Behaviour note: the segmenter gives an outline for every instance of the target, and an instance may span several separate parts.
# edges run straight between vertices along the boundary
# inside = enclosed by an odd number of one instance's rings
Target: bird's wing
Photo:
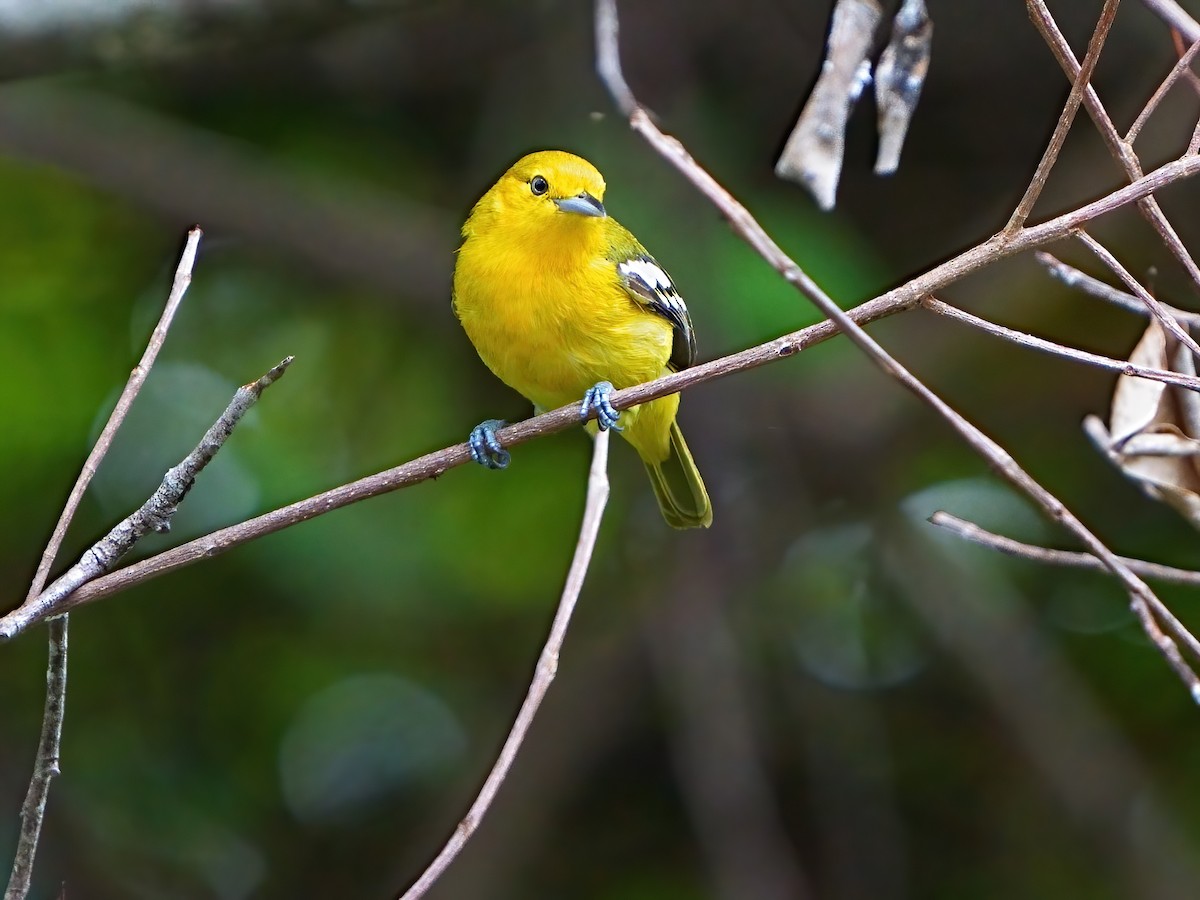
[[[687,368],[696,361],[696,341],[689,312],[684,301],[666,271],[647,253],[639,248],[640,252],[617,260],[615,264],[621,284],[633,299],[670,322],[673,329],[673,341],[670,365],[675,371]]]

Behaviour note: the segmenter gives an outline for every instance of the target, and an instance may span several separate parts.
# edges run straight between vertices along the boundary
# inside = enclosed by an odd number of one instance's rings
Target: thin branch
[[[631,128],[643,136],[651,146],[685,175],[728,219],[735,232],[806,297],[885,372],[941,415],[959,434],[1009,482],[1033,499],[1051,519],[1067,528],[1117,576],[1130,594],[1131,604],[1149,637],[1189,690],[1195,702],[1200,703],[1200,680],[1182,657],[1175,642],[1165,635],[1154,621],[1149,608],[1158,601],[1149,587],[1120,561],[1062,502],[1024,471],[1007,451],[962,416],[906,369],[846,315],[793,260],[787,256],[748,211],[691,157],[680,141],[661,132],[639,108],[630,117]],[[1044,226],[1017,231],[1011,240],[1003,234],[984,244],[1003,243],[1010,245],[1039,232]],[[605,68],[613,71],[620,68],[619,59],[607,61]]]
[[[1055,355],[1088,365],[1127,375],[1173,385],[1200,392],[1200,378],[1180,373],[1147,367],[1066,346],[994,323],[930,296],[922,301],[921,306],[936,314],[963,323],[992,335],[1028,348]]]
[[[1191,47],[1184,39],[1182,35],[1178,30],[1172,29],[1171,32],[1172,43],[1178,57],[1182,58]],[[1181,75],[1191,88],[1194,95],[1200,95],[1200,77],[1190,67]]]
[[[1139,160],[1131,145],[1123,141],[1094,89],[1089,84],[1084,96],[1084,104],[1112,155],[1121,166],[1132,183],[1140,179],[1143,171]],[[1147,196],[1139,201],[1139,210],[1188,274],[1196,288],[1200,290],[1200,268],[1190,254],[1163,212],[1156,199],[1151,196]],[[1077,78],[1080,68],[1068,43],[1042,0],[1027,0],[1031,18],[1068,77],[1073,80]],[[1189,42],[1200,38],[1200,34],[1189,34]]]
[[[1058,158],[1085,92],[1088,87],[1102,49],[1114,22],[1119,0],[1106,0],[1105,4],[1090,41],[1081,69],[1075,77],[1067,100],[1061,112],[1055,129],[1025,193],[1002,232],[1010,235],[1024,225],[1032,211]]]
[[[31,886],[34,860],[40,836],[51,780],[60,773],[60,755],[62,728],[64,722],[68,652],[69,616],[64,615],[51,619],[48,627],[50,648],[47,675],[47,685],[43,719],[33,771],[21,810],[17,847],[4,900],[24,900]]]
[[[1151,799],[1153,779],[1113,716],[1081,680],[1078,661],[1065,658],[1060,642],[1051,640],[1038,620],[1037,612],[989,574],[942,553],[913,528],[899,528],[877,541],[881,567],[930,634],[954,655],[992,706],[1012,741],[1012,750],[1025,753],[1059,809],[1074,822],[1109,884],[1120,885],[1113,893],[1160,900],[1186,900],[1198,878],[1189,839],[1169,811]],[[1144,801],[1150,808],[1146,814],[1160,824],[1152,841],[1129,841],[1127,812]],[[1157,693],[1140,685],[1133,689],[1148,702],[1163,702]]]
[[[1099,559],[1088,553],[1050,549],[1018,541],[986,530],[977,525],[940,509],[928,518],[931,524],[948,530],[962,538],[1008,555],[1046,564],[1078,568],[1107,573],[1108,569]],[[1163,565],[1127,557],[1119,557],[1131,570],[1146,578],[1196,587],[1200,587],[1200,572]]]
[[[48,608],[34,600],[0,618],[0,641],[9,640],[45,618],[121,591],[146,580],[217,555],[245,543],[356,502],[433,479],[471,460],[467,444],[458,444],[424,455],[401,465],[340,486],[214,532],[115,571],[85,585]],[[614,392],[610,400],[617,409],[625,409],[718,378],[790,357],[839,333],[830,322],[822,322],[749,349],[638,386]],[[567,430],[580,424],[578,404],[572,404],[503,428],[497,434],[504,446],[515,446],[542,436]],[[916,301],[903,293],[884,301],[868,301],[851,312],[856,320],[865,323],[903,311]]]
[[[987,531],[974,524],[939,509],[928,519],[932,524],[946,529],[962,538],[1005,554],[1047,564],[1086,569],[1109,573],[1108,567],[1093,555],[1079,552],[1054,550],[1024,543]],[[1130,570],[1146,577],[1175,583],[1200,586],[1200,573],[1123,557],[1119,557]],[[1161,601],[1155,598],[1154,612],[1164,622],[1171,633],[1190,650],[1193,656],[1200,660],[1200,642],[1173,614]]]
[[[1144,303],[1135,296],[1089,275],[1074,267],[1060,261],[1050,253],[1039,251],[1034,254],[1037,261],[1047,268],[1048,272],[1065,285],[1082,291],[1087,294],[1143,316],[1149,316],[1150,312]],[[1200,314],[1174,307],[1167,304],[1162,304],[1163,308],[1173,317],[1189,327],[1200,327]]]
[[[175,314],[189,286],[198,246],[202,233],[200,227],[193,227],[188,233],[186,241],[163,313],[152,333],[142,357],[133,370],[106,424],[86,460],[39,562],[27,599],[32,599],[41,593],[65,535],[85,492],[149,373],[163,344]]]
[[[219,554],[247,542],[345,506],[439,476],[471,459],[467,444],[458,444],[423,456],[402,465],[335,488],[215,532],[116,571],[85,585],[52,609],[31,617],[22,607],[0,618],[0,642],[8,640],[43,618],[116,593],[148,579]],[[1170,162],[1131,184],[1086,205],[1036,226],[1026,227],[1005,241],[997,235],[845,314],[861,326],[916,306],[921,298],[995,262],[1070,236],[1077,227],[1177,182],[1200,174],[1200,155]],[[841,329],[833,321],[824,321],[748,349],[612,394],[614,408],[625,409],[696,385],[790,357],[837,334]],[[578,406],[573,404],[503,428],[497,435],[504,445],[513,446],[579,425]],[[658,132],[639,108],[635,127],[652,129],[661,152],[691,158],[677,141]],[[683,164],[682,171],[706,192],[723,190],[704,170]],[[738,216],[736,209],[722,208],[729,216]]]
[[[1153,11],[1171,27],[1176,30],[1189,42],[1200,40],[1200,24],[1174,0],[1141,0],[1144,6]]]
[[[117,562],[144,536],[151,531],[162,533],[169,531],[171,520],[199,474],[222,447],[246,412],[256,403],[263,391],[281,377],[293,361],[293,357],[287,357],[257,380],[239,387],[227,407],[205,434],[198,445],[179,463],[167,471],[158,489],[133,513],[120,522],[81,555],[80,560],[35,598],[20,608],[27,617],[43,618],[63,605],[63,600],[83,585],[109,573]]]
[[[1133,144],[1151,115],[1165,97],[1168,92],[1183,74],[1189,71],[1192,63],[1200,49],[1200,40],[1196,40],[1180,58],[1147,103],[1123,139],[1126,144]]]
[[[576,549],[553,621],[527,693],[498,757],[474,802],[438,855],[413,885],[401,896],[400,900],[419,900],[441,876],[476,830],[490,807],[524,740],[541,703],[556,675],[566,633],[590,563],[609,494],[607,467],[609,431],[599,431],[595,438],[588,480],[586,502]]]
[[[619,60],[619,24],[614,0],[603,0],[595,5],[595,20],[597,47],[597,63],[601,80],[607,85],[617,107],[624,116],[629,117],[639,105],[626,82]]]
[[[49,655],[46,696],[42,726],[33,771],[20,814],[21,823],[5,900],[23,900],[28,895],[51,780],[60,772],[59,759],[64,716],[68,649],[68,619],[63,616],[52,620],[48,635]],[[194,226],[188,233],[164,310],[103,429],[85,461],[41,557],[27,595],[26,603],[33,602],[42,592],[66,534],[84,494],[146,379],[164,342],[175,314],[190,284],[197,248],[203,232]]]
[[[1105,247],[1083,230],[1076,230],[1076,236],[1086,246],[1120,278],[1165,330],[1200,359],[1200,346],[1167,310]]]

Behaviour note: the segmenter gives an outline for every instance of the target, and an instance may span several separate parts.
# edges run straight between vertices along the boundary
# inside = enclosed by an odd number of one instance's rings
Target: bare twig
[[[790,283],[811,300],[856,345],[880,367],[942,416],[979,454],[1009,482],[1033,499],[1051,519],[1066,527],[1116,575],[1130,594],[1131,604],[1148,636],[1189,690],[1195,702],[1200,703],[1200,678],[1191,670],[1174,641],[1161,631],[1150,612],[1150,606],[1158,601],[1148,586],[1128,568],[1060,501],[1023,470],[1008,452],[967,420],[908,371],[844,313],[796,263],[783,252],[747,209],[722,187],[691,156],[678,140],[665,134],[638,108],[630,117],[630,126],[647,140],[651,146],[685,175],[726,217],[735,231]],[[1043,226],[1017,231],[1011,239],[1002,234],[981,246],[1000,244],[1009,245],[1040,231]],[[606,63],[605,70],[620,69],[619,58]],[[615,42],[598,43],[598,48],[616,48]],[[906,285],[910,289],[920,278]]]
[[[1067,286],[1081,290],[1085,293],[1144,316],[1151,315],[1146,305],[1134,295],[1106,283],[1060,261],[1050,253],[1039,251],[1034,254],[1037,261],[1047,268],[1048,272]],[[1200,326],[1200,314],[1174,307],[1163,303],[1163,308],[1173,317],[1182,323],[1191,327]]]
[[[49,650],[47,689],[42,727],[32,775],[20,815],[21,824],[5,900],[23,900],[28,893],[51,780],[59,773],[59,754],[65,707],[66,676],[68,657],[68,620],[65,616],[53,620],[48,634]],[[189,231],[163,312],[105,425],[86,459],[43,552],[27,595],[26,603],[34,601],[42,592],[63,540],[85,492],[154,364],[178,308],[189,286],[197,249],[202,233],[197,226]]]
[[[29,616],[19,608],[0,618],[0,642],[12,638],[42,618],[118,592],[143,581],[224,552],[249,541],[359,501],[437,477],[471,458],[466,443],[424,455],[400,466],[343,485],[201,537],[92,581],[40,616]],[[910,309],[923,297],[997,261],[1065,238],[1081,225],[1175,183],[1200,174],[1200,156],[1191,156],[1163,165],[1137,181],[1070,212],[1040,224],[1024,228],[1006,240],[993,237],[844,314],[860,325]],[[625,409],[702,383],[789,357],[837,334],[841,328],[834,321],[824,321],[748,349],[612,394],[614,408]],[[632,124],[708,196],[723,190],[710,175],[696,164],[678,142],[658,131],[639,107]],[[573,404],[501,429],[498,436],[504,445],[513,446],[578,425],[578,406]],[[759,226],[733,198],[733,206],[721,206],[743,235],[747,234],[739,215]]]
[[[1106,0],[1105,4],[1089,44],[1082,67],[1076,76],[1069,95],[1047,147],[1026,192],[1003,230],[1004,234],[1011,234],[1024,225],[1044,187],[1050,172],[1057,160],[1089,83],[1114,20],[1119,0]]]
[[[992,335],[1031,349],[1059,356],[1088,365],[1122,374],[1175,385],[1195,391],[1200,391],[1200,378],[1167,370],[1151,368],[1069,347],[988,321],[930,296],[922,301],[921,306],[937,314],[971,326]]]
[[[1046,564],[1078,568],[1107,573],[1108,569],[1101,561],[1091,554],[1074,551],[1054,550],[1022,542],[988,531],[975,524],[940,509],[928,519],[932,524],[952,532],[962,538],[1008,555]],[[1133,571],[1147,578],[1189,586],[1200,587],[1200,572],[1172,567],[1127,557],[1120,558]]]
[[[24,900],[31,886],[33,867],[51,781],[61,772],[59,764],[62,728],[64,719],[68,654],[69,616],[63,615],[50,620],[48,629],[50,650],[47,672],[47,685],[43,719],[34,766],[26,796],[21,808],[17,847],[4,900]]]
[[[34,600],[0,618],[0,641],[9,640],[46,617],[119,592],[135,584],[219,554],[247,542],[348,505],[434,478],[471,460],[467,444],[458,444],[417,458],[399,466],[359,479],[240,523],[221,529],[96,579],[47,608]],[[638,386],[614,392],[611,399],[615,408],[624,409],[721,377],[783,359],[830,338],[839,332],[831,322],[822,322],[749,349]],[[573,404],[502,428],[497,434],[504,446],[515,446],[539,437],[579,426],[579,404]],[[867,323],[909,308],[917,298],[903,291],[885,301],[868,301],[851,312],[856,321]]]
[[[133,370],[105,426],[84,463],[82,470],[71,492],[39,563],[27,598],[32,599],[42,592],[55,558],[80,502],[101,461],[108,451],[114,437],[146,379],[164,342],[174,316],[190,284],[196,253],[202,233],[199,227],[193,227],[189,232],[174,278],[173,284],[163,312],[151,335],[142,357]]]
[[[1171,88],[1188,70],[1200,49],[1200,39],[1193,42],[1189,48],[1180,58],[1147,103],[1123,139],[1126,144],[1133,144],[1145,124]]]
[[[1120,894],[1158,900],[1188,900],[1198,876],[1188,837],[1167,811],[1156,804],[1151,776],[1119,728],[1045,631],[1034,612],[1001,581],[941,552],[912,528],[894,528],[876,540],[884,572],[920,622],[956,658],[994,708],[1015,751],[1025,753],[1050,793],[1085,836],[1104,879]],[[1131,842],[1124,819],[1132,805],[1147,804],[1147,816],[1156,823],[1154,840]]]
[[[0,642],[11,639],[41,619],[121,591],[133,585],[221,553],[252,540],[359,501],[413,485],[438,476],[470,460],[467,444],[459,444],[425,455],[401,465],[343,485],[214,532],[121,569],[88,583],[53,607],[31,616],[24,606],[0,618]],[[1005,241],[996,236],[872,300],[840,314],[861,325],[910,309],[924,296],[1001,259],[1068,237],[1081,225],[1168,185],[1200,173],[1200,156],[1170,162],[1133,183],[1080,208],[1036,226],[1026,227]],[[827,320],[750,348],[613,394],[612,403],[616,409],[625,409],[703,383],[790,357],[839,333],[839,325]],[[497,433],[504,446],[513,446],[579,425],[578,405],[573,404],[506,427]],[[682,169],[706,193],[724,190],[693,161]],[[681,145],[657,131],[639,109],[636,119],[659,135],[660,149],[691,159]],[[755,227],[760,227],[739,203],[735,208],[721,207],[737,223],[741,214]]]
[[[1120,278],[1165,330],[1191,351],[1196,357],[1200,359],[1200,346],[1158,300],[1101,244],[1083,230],[1076,230],[1076,236],[1086,246]]]
[[[1171,35],[1172,41],[1177,57],[1181,58],[1185,56],[1190,48],[1190,46],[1184,39],[1181,33],[1175,29],[1171,29]],[[1193,94],[1200,95],[1200,77],[1190,67],[1184,71],[1180,77],[1184,79],[1192,89]]]
[[[1144,6],[1153,11],[1170,26],[1180,32],[1184,39],[1190,43],[1200,40],[1200,24],[1174,0],[1141,0]]]
[[[1142,166],[1131,145],[1123,141],[1094,89],[1089,84],[1084,96],[1084,104],[1113,157],[1121,166],[1132,183],[1142,176]],[[1138,202],[1139,210],[1159,235],[1161,239],[1188,274],[1196,288],[1200,290],[1200,268],[1185,247],[1154,197],[1147,195]],[[1078,78],[1080,68],[1069,45],[1059,29],[1043,0],[1027,0],[1031,18],[1068,77],[1073,80]],[[1189,42],[1200,38],[1200,34],[1189,34]]]
[[[478,827],[500,788],[525,737],[541,703],[556,675],[560,656],[566,633],[588,569],[609,493],[607,467],[609,431],[600,431],[594,441],[592,460],[588,478],[587,497],[576,549],[553,621],[525,699],[492,769],[467,813],[437,856],[413,885],[401,896],[400,900],[419,900],[444,872]]]
[[[1194,155],[1200,152],[1200,121],[1199,119],[1194,129],[1186,151],[1186,155]]]
[[[1054,550],[1024,543],[990,532],[974,524],[939,509],[928,519],[932,524],[944,528],[962,538],[1005,554],[1047,564],[1087,569],[1109,573],[1109,568],[1092,554],[1069,551]],[[1149,578],[1200,587],[1200,573],[1123,557],[1119,557],[1130,570]],[[1155,598],[1154,611],[1177,640],[1187,647],[1195,658],[1200,659],[1200,642],[1173,614],[1161,601]]]
[[[597,63],[602,81],[608,86],[616,105],[623,115],[628,116],[639,106],[625,79],[619,60],[619,23],[615,4],[615,0],[607,0],[596,4],[596,39],[598,43]]]
[[[167,471],[159,487],[141,507],[119,523],[81,555],[81,559],[33,600],[23,605],[19,611],[28,617],[43,618],[61,605],[64,599],[83,585],[111,571],[113,567],[143,536],[152,531],[163,533],[169,531],[171,520],[199,474],[221,448],[245,413],[256,403],[263,391],[283,375],[294,358],[287,357],[257,380],[239,387],[227,407],[205,434],[198,445],[179,463]]]

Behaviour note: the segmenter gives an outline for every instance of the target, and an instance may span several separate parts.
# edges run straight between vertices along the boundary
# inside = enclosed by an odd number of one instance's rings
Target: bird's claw
[[[503,420],[491,419],[481,423],[472,430],[468,439],[468,443],[472,459],[477,463],[489,469],[505,469],[511,461],[511,454],[504,449],[497,437],[496,432],[506,424]]]
[[[597,424],[601,430],[611,429],[618,432],[623,430],[617,423],[621,412],[615,409],[610,402],[610,396],[614,390],[613,384],[602,380],[587,391],[581,403],[580,412],[581,419],[587,420],[593,410],[596,414]]]

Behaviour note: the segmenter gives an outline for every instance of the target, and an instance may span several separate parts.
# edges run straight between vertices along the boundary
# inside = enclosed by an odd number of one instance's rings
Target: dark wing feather
[[[673,329],[672,351],[669,362],[672,369],[679,370],[689,367],[696,361],[696,343],[690,315],[684,302],[667,273],[648,253],[642,252],[616,262],[617,272],[623,286],[635,300],[669,321]]]

